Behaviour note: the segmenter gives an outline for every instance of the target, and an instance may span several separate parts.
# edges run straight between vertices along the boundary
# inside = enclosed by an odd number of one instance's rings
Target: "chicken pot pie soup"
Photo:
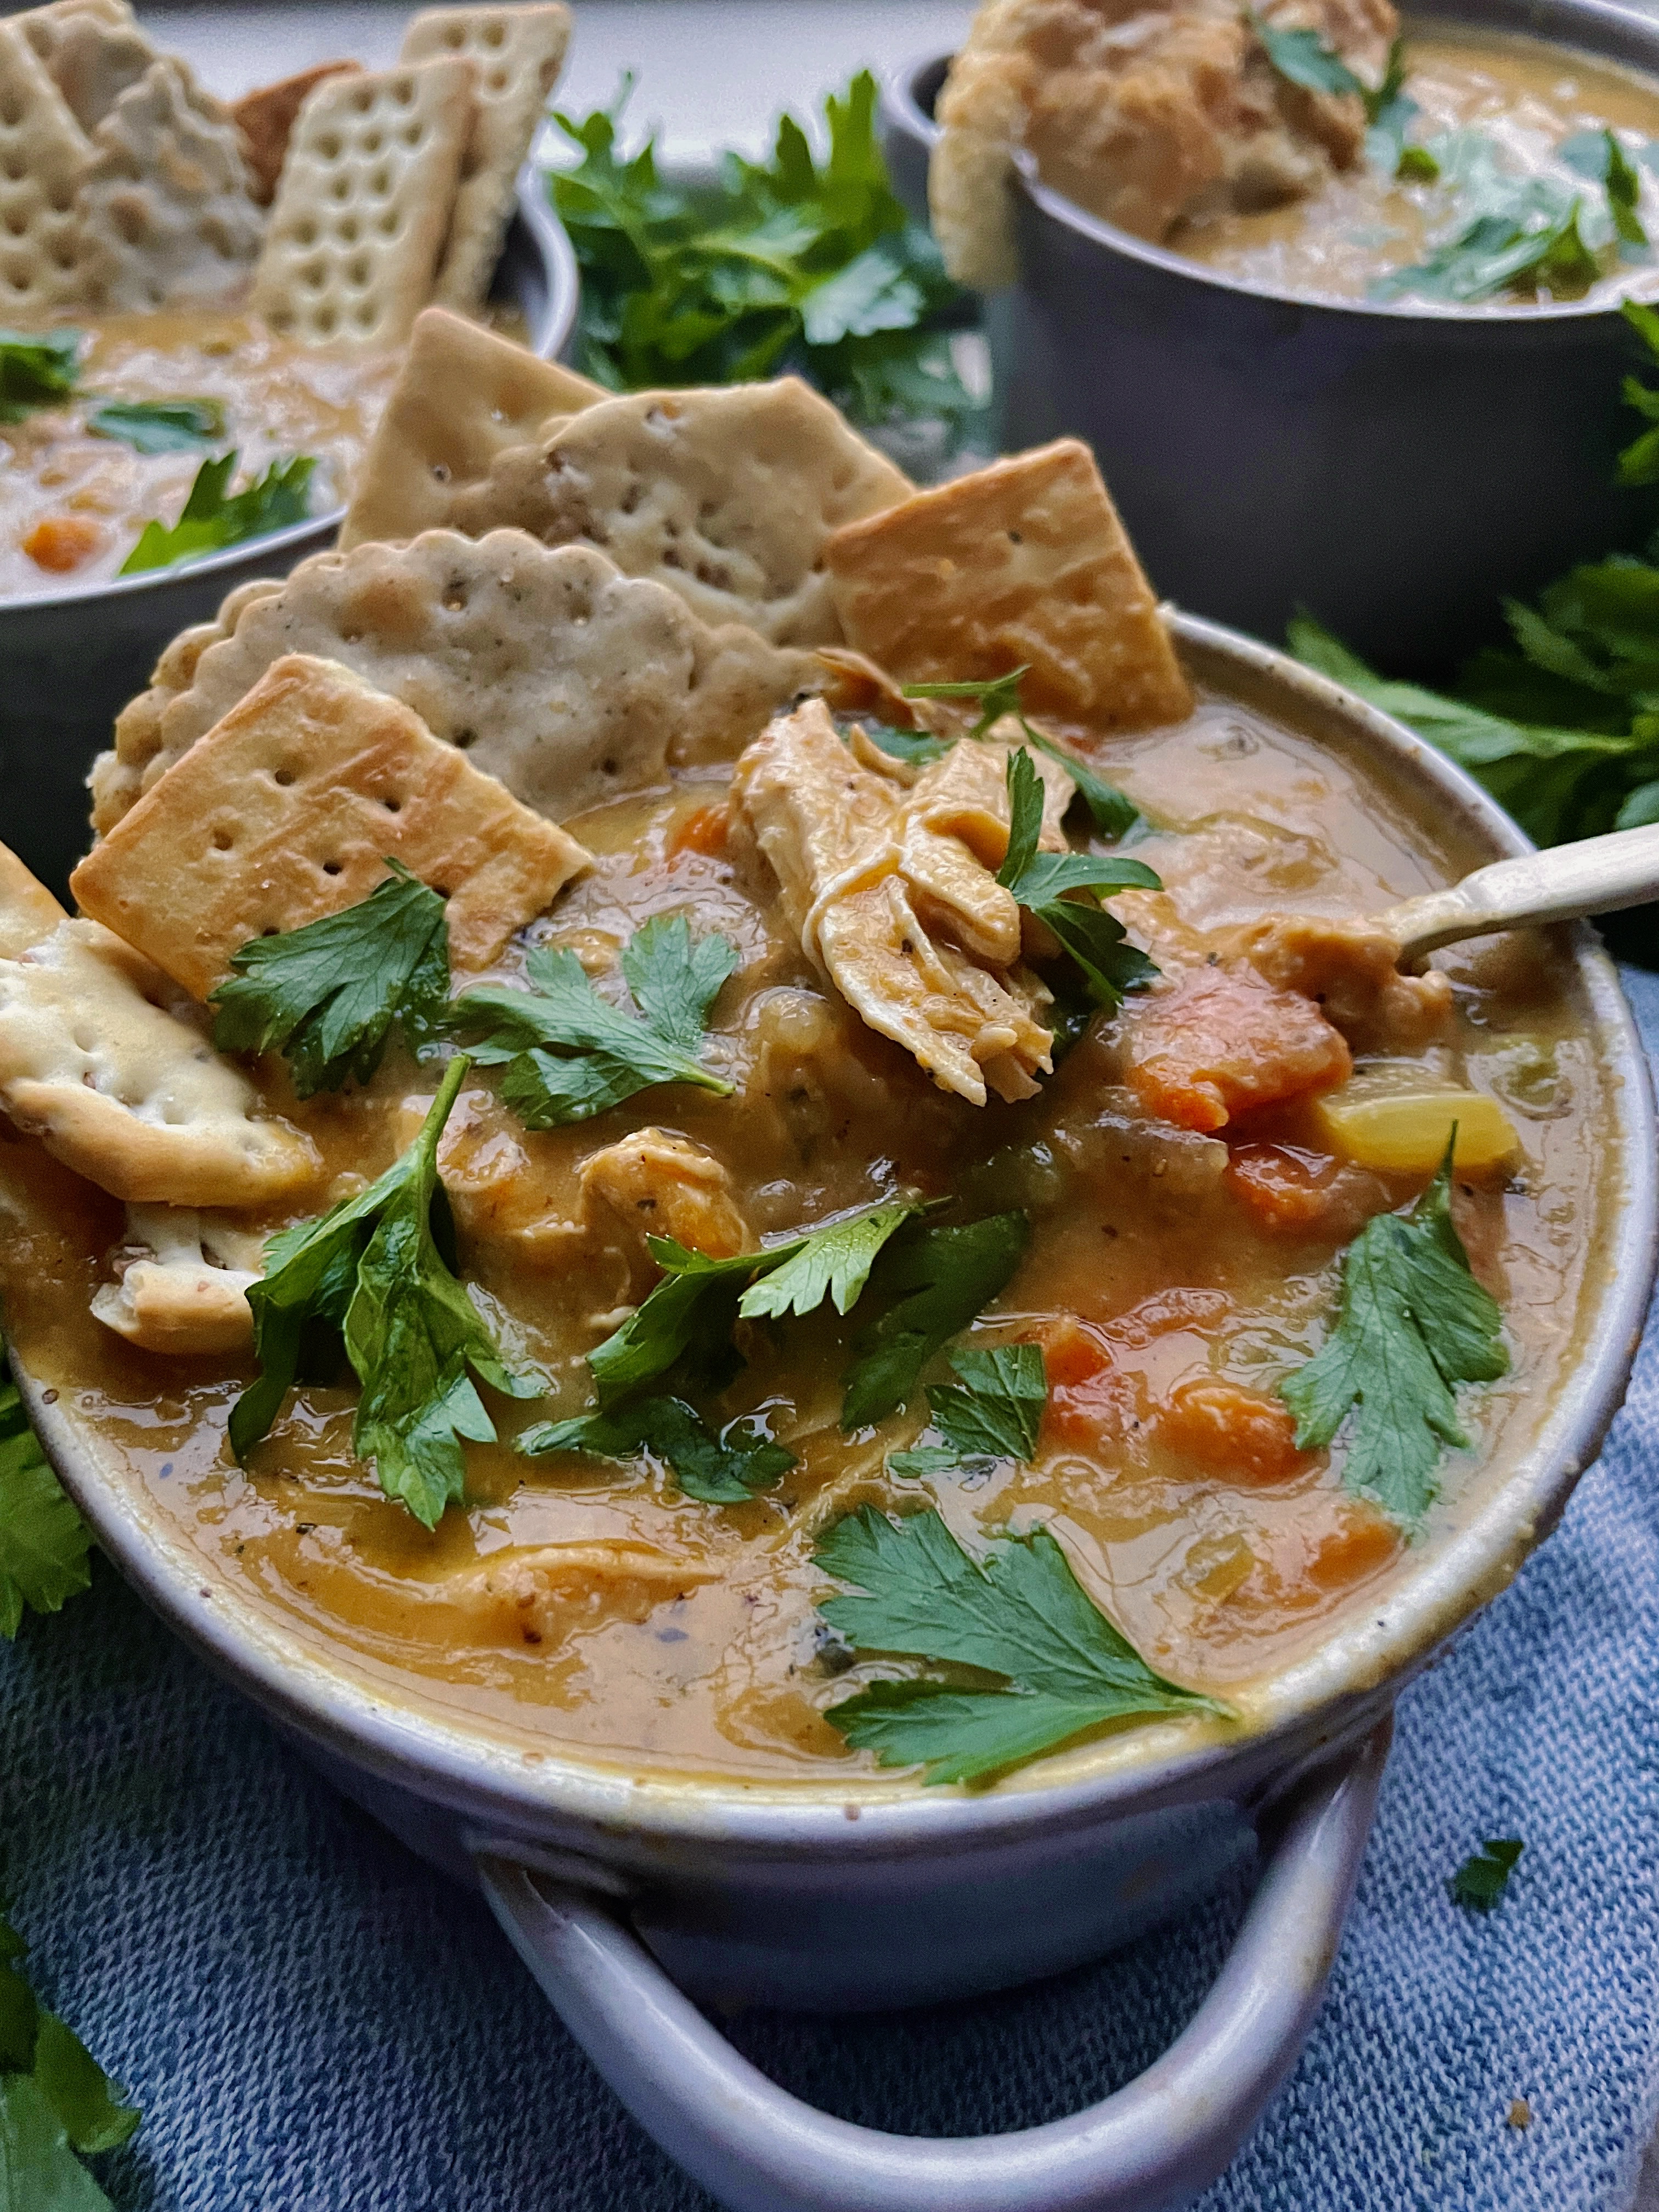
[[[788,449],[719,526],[740,547],[784,501],[800,574],[828,579],[811,652],[766,641],[756,624],[794,572],[728,573],[718,625],[647,531],[555,544],[512,527],[353,545],[227,609],[217,635],[146,696],[154,777],[104,816],[67,920],[20,868],[0,872],[0,1285],[17,1355],[95,1429],[103,1460],[246,1606],[320,1641],[365,1677],[522,1741],[641,1769],[810,1784],[857,1765],[907,1782],[980,1782],[1067,1743],[1154,1722],[1212,1734],[1248,1726],[1266,1685],[1465,1518],[1527,1444],[1573,1360],[1614,1183],[1607,1079],[1567,962],[1545,937],[1495,940],[1402,976],[1370,915],[1485,859],[1337,745],[1182,664],[1086,451],[1070,441],[923,493],[865,468],[862,514],[830,517],[813,485],[857,478],[859,441],[765,386],[747,404],[801,423],[794,496]],[[659,428],[659,476],[615,489],[621,514],[670,513],[730,394],[685,392]]]
[[[52,0],[0,23],[0,596],[28,596],[168,567],[345,505],[416,314],[433,297],[467,314],[481,313],[510,213],[514,180],[562,60],[570,19],[554,2],[429,10],[412,19],[398,66],[372,73],[349,61],[325,64],[228,106],[205,91],[183,61],[153,46],[125,0]]]

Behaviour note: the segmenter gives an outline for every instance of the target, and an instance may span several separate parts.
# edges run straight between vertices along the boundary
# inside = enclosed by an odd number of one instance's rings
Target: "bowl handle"
[[[556,1887],[505,1858],[478,1856],[483,1889],[505,1931],[570,2031],[641,2126],[732,2212],[1152,2212],[1191,2202],[1231,2160],[1296,2058],[1323,1995],[1366,1844],[1390,1732],[1386,1723],[1355,1752],[1304,1785],[1290,1806],[1227,1961],[1194,2020],[1144,2075],[1083,2112],[1017,2134],[933,2141],[866,2130],[820,2112],[778,2087],[731,2046],[608,1908],[575,1889]]]

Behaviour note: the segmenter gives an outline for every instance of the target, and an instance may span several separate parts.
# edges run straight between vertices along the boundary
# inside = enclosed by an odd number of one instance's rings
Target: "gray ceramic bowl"
[[[1229,2162],[1294,2059],[1319,2003],[1364,1850],[1396,1692],[1459,1626],[1506,1583],[1556,1520],[1624,1393],[1655,1270],[1656,1152],[1647,1065],[1610,963],[1592,932],[1570,937],[1591,1038],[1608,1081],[1605,1209],[1594,1236],[1603,1268],[1571,1322],[1574,1352],[1523,1455],[1498,1480],[1473,1482],[1453,1523],[1379,1596],[1252,1696],[1248,1734],[1149,1726],[1060,1755],[988,1791],[923,1789],[899,1778],[836,1772],[791,1787],[652,1773],[547,1749],[545,1741],[390,1688],[383,1674],[256,1608],[210,1552],[161,1519],[79,1413],[74,1391],[50,1394],[24,1369],[17,1377],[47,1452],[115,1565],[180,1636],[255,1701],[349,1794],[424,1856],[482,1888],[553,2004],[640,2122],[724,2203],[743,2212],[1147,2212],[1187,2202]],[[836,2009],[938,2001],[1016,1984],[1099,1954],[1206,1893],[1257,1846],[1265,1865],[1236,1949],[1192,2026],[1140,2080],[1080,2115],[1018,2135],[941,2142],[881,2135],[814,2112],[750,2068],[686,1996]],[[1192,617],[1176,618],[1179,650],[1199,682],[1287,720],[1318,743],[1381,768],[1404,804],[1433,817],[1466,866],[1528,848],[1514,825],[1458,769],[1405,729],[1265,647]]]
[[[1658,513],[1653,495],[1615,486],[1615,453],[1641,427],[1619,396],[1637,348],[1617,309],[1581,305],[1437,310],[1413,304],[1321,303],[1248,288],[1085,214],[1026,173],[1016,188],[1020,282],[992,305],[1006,450],[1073,433],[1088,439],[1157,587],[1183,605],[1273,639],[1304,604],[1364,654],[1399,672],[1433,673],[1492,627],[1502,592],[1527,593],[1578,559],[1639,542]],[[1601,0],[1422,0],[1418,17],[1545,37],[1659,76],[1659,21]],[[884,137],[897,188],[924,211],[933,106],[949,63],[937,53],[897,71],[885,90]]]
[[[70,869],[87,847],[88,802],[84,782],[94,755],[109,744],[114,716],[147,683],[161,649],[185,627],[212,618],[227,592],[254,577],[284,574],[301,559],[333,542],[344,511],[339,508],[184,568],[0,603],[0,841],[10,845],[33,872],[62,896]],[[549,207],[539,176],[526,169],[495,280],[495,295],[515,304],[525,317],[532,348],[547,360],[556,357],[575,321],[580,280],[569,240]]]

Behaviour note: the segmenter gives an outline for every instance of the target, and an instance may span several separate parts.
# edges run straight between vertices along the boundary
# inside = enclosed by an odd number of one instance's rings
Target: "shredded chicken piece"
[[[1387,933],[1366,921],[1298,915],[1265,916],[1229,934],[1221,945],[1224,959],[1246,962],[1274,988],[1296,992],[1319,1002],[1326,1016],[1352,1042],[1365,1049],[1414,1050],[1443,1033],[1453,1008],[1450,978],[1436,969],[1419,976],[1401,975],[1395,964],[1395,945]]]
[[[583,1223],[595,1236],[614,1244],[619,1229],[627,1247],[648,1266],[643,1242],[647,1235],[665,1237],[720,1259],[751,1248],[755,1242],[733,1194],[729,1171],[712,1153],[661,1127],[648,1127],[586,1158],[579,1170]]]
[[[472,1615],[477,1626],[503,1641],[559,1647],[574,1633],[617,1620],[641,1623],[657,1606],[672,1601],[720,1577],[720,1567],[707,1560],[672,1555],[641,1542],[601,1541],[507,1547],[432,1584],[433,1595]]]
[[[859,765],[841,740],[823,702],[816,699],[774,725],[738,761],[733,787],[741,820],[780,883],[785,912],[806,951],[870,1027],[903,1046],[941,1086],[982,1105],[990,1089],[1009,1100],[1034,1095],[1036,1074],[1052,1068],[1052,1036],[1040,1018],[1051,998],[1021,960],[1021,915],[994,873],[1008,847],[1007,750],[996,743],[959,742],[908,788]],[[1039,761],[1046,792],[1044,842],[1065,842],[1058,825],[1073,787],[1060,764]]]

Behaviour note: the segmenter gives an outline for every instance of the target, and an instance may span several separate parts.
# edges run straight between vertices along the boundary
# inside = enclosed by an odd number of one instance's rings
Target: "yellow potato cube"
[[[1485,1094],[1448,1089],[1370,1091],[1352,1084],[1318,1100],[1313,1115],[1326,1143],[1334,1153],[1360,1166],[1381,1171],[1431,1175],[1440,1166],[1455,1123],[1457,1133],[1453,1163],[1459,1170],[1475,1171],[1498,1164],[1516,1152],[1519,1139],[1499,1103]]]

